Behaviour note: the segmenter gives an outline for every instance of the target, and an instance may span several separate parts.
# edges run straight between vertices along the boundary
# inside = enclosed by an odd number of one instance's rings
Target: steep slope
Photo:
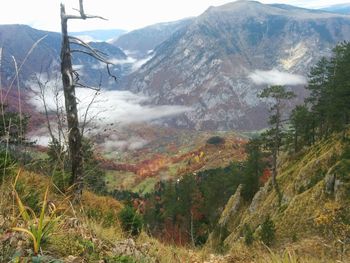
[[[341,247],[346,248],[350,231],[349,217],[350,163],[350,147],[348,139],[343,140],[343,135],[339,134],[317,144],[296,155],[285,155],[281,157],[277,179],[281,193],[281,203],[270,181],[256,193],[252,201],[247,203],[241,197],[240,188],[231,198],[222,214],[217,231],[211,234],[208,245],[213,247],[225,244],[233,254],[248,254],[252,257],[257,256],[249,247],[244,245],[244,230],[248,224],[252,230],[254,239],[258,239],[261,232],[261,225],[269,215],[275,225],[276,237],[275,248],[289,248],[306,257],[310,257],[320,260],[317,262],[332,262],[329,260],[341,260],[349,256]]]
[[[265,5],[258,2],[248,1],[239,1],[219,7],[211,7],[203,14],[195,19],[188,25],[177,31],[166,41],[156,48],[153,58],[129,78],[124,88],[151,96],[155,104],[178,104],[191,106],[193,111],[175,119],[172,125],[201,129],[255,129],[264,127],[266,119],[266,106],[258,100],[256,96],[262,85],[255,85],[248,76],[256,70],[276,70],[305,75],[308,70],[321,56],[329,54],[331,48],[338,42],[344,40],[350,40],[350,17],[314,10],[310,10],[284,5]],[[272,81],[276,82],[276,78],[287,84],[291,81],[277,73]],[[294,89],[301,96],[305,93],[300,86]],[[262,71],[263,78],[270,78],[266,74]]]
[[[113,44],[123,49],[128,51],[138,58],[146,57],[150,51],[160,44],[164,41],[168,39],[173,33],[189,24],[193,19],[184,19],[179,21],[165,23],[161,23],[145,27],[146,28],[137,29],[120,36],[110,43]]]
[[[30,80],[33,74],[40,73],[46,74],[52,71],[59,71],[60,65],[60,54],[61,36],[59,33],[37,30],[25,25],[0,25],[0,46],[2,49],[2,59],[1,64],[2,80],[5,87],[12,81],[15,74],[14,62],[12,56],[16,59],[18,67],[25,61],[20,71],[20,80],[24,82]],[[94,60],[89,56],[75,53],[73,56],[73,62],[81,75],[84,75],[83,79],[86,84],[95,86],[100,84],[100,78],[103,86],[108,86],[110,79],[107,74],[98,61]],[[123,74],[124,70],[129,70],[124,66],[127,56],[118,48],[105,42],[91,43],[93,48],[96,48],[103,52],[112,61],[117,61],[116,65],[111,68],[112,73],[119,76]],[[28,53],[36,42],[43,37],[46,37],[38,44],[24,61]]]

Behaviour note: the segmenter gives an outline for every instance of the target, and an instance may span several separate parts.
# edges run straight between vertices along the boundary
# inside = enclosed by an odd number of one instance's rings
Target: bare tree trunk
[[[68,129],[68,142],[71,165],[71,184],[73,188],[73,197],[74,201],[79,201],[81,198],[83,187],[84,171],[83,167],[82,144],[82,133],[80,130],[78,117],[77,102],[75,94],[75,89],[76,85],[85,86],[78,83],[78,77],[77,73],[73,71],[71,56],[72,52],[81,52],[92,57],[105,64],[109,75],[115,79],[117,78],[111,74],[109,67],[112,63],[108,61],[100,54],[103,54],[78,38],[68,36],[67,23],[69,19],[80,19],[84,20],[93,18],[104,19],[103,17],[89,15],[85,14],[83,6],[83,0],[79,0],[79,15],[67,15],[63,4],[61,4],[61,29],[62,35],[61,58],[61,72],[64,92]],[[85,49],[83,50],[71,50],[70,45],[72,38],[76,45],[77,45]]]
[[[192,244],[193,247],[195,247],[194,231],[193,218],[193,214],[191,210],[190,215],[191,215],[190,218],[190,232]]]
[[[64,5],[61,4],[61,27],[62,35],[61,58],[61,70],[64,93],[68,128],[68,141],[71,164],[71,184],[73,187],[73,197],[75,201],[79,201],[82,195],[83,183],[83,168],[82,145],[82,138],[79,126],[77,103],[75,93],[75,79],[73,73],[71,54],[70,46],[67,28],[67,24],[68,18],[67,18]]]
[[[274,142],[272,154],[272,183],[275,188],[276,188],[277,182],[276,183],[277,171],[277,158],[279,150],[279,143],[280,145],[279,139],[280,141],[280,134],[279,136],[280,130],[280,103],[278,100],[276,107],[276,118],[275,131]]]

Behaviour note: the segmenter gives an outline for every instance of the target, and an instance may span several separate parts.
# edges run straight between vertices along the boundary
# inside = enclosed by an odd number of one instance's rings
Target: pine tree
[[[317,138],[325,138],[336,131],[344,131],[350,120],[350,47],[350,43],[345,42],[340,44],[333,49],[333,55],[330,59],[322,58],[312,70],[309,75],[309,82],[307,88],[310,92],[310,96],[306,100],[307,105],[309,105],[312,115],[312,116],[317,128]]]
[[[261,142],[260,138],[255,138],[250,140],[246,146],[247,158],[246,162],[244,163],[243,182],[242,194],[243,198],[247,201],[251,200],[259,189],[260,184],[259,179],[263,172],[264,167],[263,154],[261,150],[261,146],[262,142]]]
[[[290,117],[291,133],[292,135],[294,152],[298,152],[303,146],[308,146],[314,143],[315,139],[315,123],[313,117],[311,113],[308,109],[306,105],[297,105],[293,110]]]
[[[259,96],[260,98],[264,98],[268,99],[272,101],[272,105],[270,109],[271,114],[269,119],[269,123],[270,127],[263,135],[266,147],[270,151],[272,158],[272,183],[277,191],[277,184],[276,180],[277,172],[277,159],[280,148],[282,144],[282,141],[285,136],[285,131],[283,126],[285,121],[282,118],[284,114],[285,102],[287,100],[289,100],[295,97],[294,93],[290,91],[286,91],[283,86],[272,86],[265,88]]]

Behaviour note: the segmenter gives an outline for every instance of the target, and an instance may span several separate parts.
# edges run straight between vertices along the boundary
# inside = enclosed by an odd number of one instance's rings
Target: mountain
[[[334,5],[320,9],[322,10],[336,13],[345,14],[350,14],[350,3],[346,3],[348,4],[342,4]]]
[[[71,35],[86,39],[86,40],[95,41],[110,41],[108,40],[114,39],[121,35],[126,33],[126,31],[121,29],[107,29],[105,30],[94,30],[88,31],[72,32]]]
[[[174,33],[165,41],[155,48],[153,57],[136,72],[129,76],[125,83],[124,88],[151,96],[153,104],[173,104],[191,106],[193,110],[173,120],[171,124],[180,127],[194,128],[198,130],[213,129],[223,130],[232,129],[249,130],[262,128],[266,125],[267,111],[267,106],[257,98],[257,94],[265,86],[254,84],[251,77],[253,72],[265,81],[272,78],[272,82],[295,84],[294,78],[299,76],[280,74],[286,72],[306,76],[311,66],[323,56],[327,56],[331,50],[339,41],[350,40],[350,17],[317,10],[311,10],[285,5],[267,5],[252,1],[239,1],[217,7],[211,7],[201,15]],[[294,91],[302,98],[305,93],[303,86],[293,86]]]
[[[19,72],[20,80],[24,83],[30,80],[33,75],[40,72],[44,74],[54,71],[59,71],[60,65],[60,54],[61,36],[59,33],[37,30],[25,25],[0,25],[0,46],[2,49],[2,81],[5,86],[9,85],[15,75],[15,69],[12,56],[16,60],[18,67],[24,62],[23,66]],[[116,85],[111,83],[105,69],[100,63],[89,56],[78,53],[73,53],[73,64],[83,78],[81,78],[86,84],[95,86],[100,84],[100,79],[103,86]],[[111,72],[119,77],[124,74],[124,70],[128,70],[125,64],[127,57],[119,48],[105,42],[93,42],[89,44],[104,53],[109,60],[116,62],[116,65],[111,67]],[[44,38],[35,46],[34,45],[40,38]],[[71,46],[76,49],[76,44]],[[29,55],[25,61],[25,59],[28,53]],[[29,51],[33,48],[32,52]]]
[[[158,45],[170,37],[173,33],[189,24],[193,19],[184,19],[179,21],[165,23],[161,23],[145,27],[146,28],[137,29],[120,36],[111,42],[113,44],[123,49],[128,51],[136,57],[146,57],[151,50],[152,50]]]

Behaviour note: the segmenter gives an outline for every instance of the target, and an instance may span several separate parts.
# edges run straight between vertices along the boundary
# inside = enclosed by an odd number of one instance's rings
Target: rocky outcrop
[[[260,203],[263,202],[266,197],[266,196],[268,193],[268,189],[271,188],[270,182],[264,185],[266,186],[260,188],[258,192],[254,195],[253,199],[248,209],[250,213],[255,213],[257,210]]]
[[[235,216],[235,215],[238,211],[241,205],[242,201],[241,193],[242,189],[242,185],[239,185],[235,193],[229,200],[218,222],[218,224],[222,226],[226,226],[231,217]]]
[[[207,242],[207,246],[213,248],[217,247],[222,246],[223,241],[225,240],[232,230],[230,228],[230,224],[235,218],[238,214],[240,208],[241,208],[243,200],[241,196],[242,186],[243,185],[239,185],[234,195],[232,195],[225,207],[223,211],[216,227],[212,233],[210,233]]]
[[[123,240],[115,244],[115,246],[113,250],[112,251],[115,256],[129,256],[139,261],[156,262],[156,260],[150,257],[148,253],[151,247],[151,245],[147,243],[141,244],[142,245],[136,244],[136,243],[133,239],[129,238],[130,239]]]

